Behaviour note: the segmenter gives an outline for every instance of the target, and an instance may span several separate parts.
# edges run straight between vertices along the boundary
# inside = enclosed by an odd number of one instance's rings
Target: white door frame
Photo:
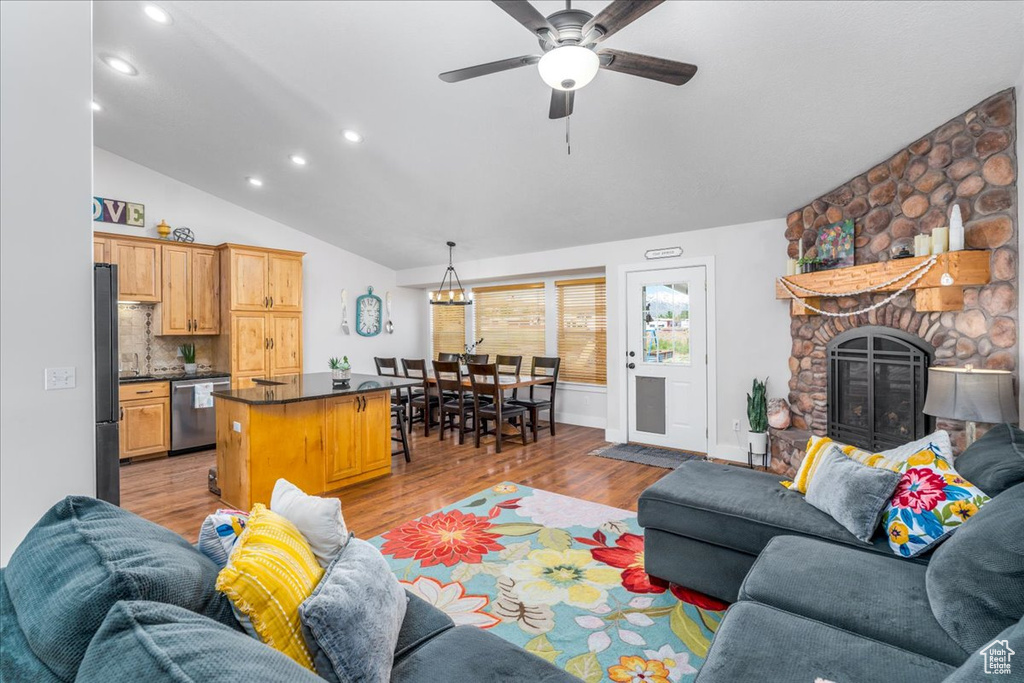
[[[620,323],[616,332],[621,357],[610,359],[617,386],[621,388],[619,396],[620,431],[625,442],[629,439],[628,413],[629,405],[628,378],[626,368],[627,358],[624,351],[628,349],[628,292],[627,273],[699,266],[705,267],[707,290],[706,296],[707,376],[706,388],[707,404],[707,431],[708,455],[713,455],[718,443],[717,432],[717,336],[715,292],[715,256],[676,258],[620,265],[617,270],[618,285],[616,291]]]

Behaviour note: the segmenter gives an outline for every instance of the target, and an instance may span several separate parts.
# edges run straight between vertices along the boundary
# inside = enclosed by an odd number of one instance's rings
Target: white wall
[[[785,223],[782,218],[752,223],[512,256],[455,263],[464,284],[538,278],[551,274],[605,270],[608,294],[608,384],[605,405],[607,440],[622,441],[625,437],[624,389],[626,384],[625,357],[625,280],[621,272],[624,268],[665,267],[688,264],[692,259],[713,258],[715,277],[709,284],[716,303],[715,328],[715,421],[710,449],[713,456],[745,461],[746,438],[745,395],[753,377],[770,376],[769,395],[784,397],[788,394],[790,335],[787,303],[774,299],[774,280],[785,268]],[[444,265],[398,271],[398,284],[423,287],[435,286]],[[684,251],[682,258],[644,262],[644,253],[647,249],[680,245]],[[740,418],[743,430],[738,434],[732,431],[732,419]]]
[[[96,147],[94,159],[94,187],[96,196],[145,204],[146,229],[103,223],[93,223],[96,231],[156,237],[155,225],[163,219],[173,227],[187,226],[192,229],[198,242],[213,244],[228,242],[306,252],[303,273],[304,368],[306,372],[326,372],[328,357],[348,355],[355,372],[376,374],[373,356],[408,356],[421,353],[424,310],[421,291],[396,287],[395,271],[104,150]],[[362,338],[355,331],[355,297],[365,293],[368,285],[383,299],[387,290],[392,292],[395,333]],[[348,290],[348,318],[350,334],[346,336],[341,329],[341,289]],[[337,230],[355,233],[360,226],[346,225],[344,216],[339,216]]]
[[[91,2],[0,2],[0,125],[2,140],[0,159],[0,299],[0,565],[4,565],[27,531],[52,504],[67,494],[95,494],[91,233],[88,208],[91,194],[92,122],[91,118],[92,72]],[[76,388],[44,392],[44,367],[75,367]]]

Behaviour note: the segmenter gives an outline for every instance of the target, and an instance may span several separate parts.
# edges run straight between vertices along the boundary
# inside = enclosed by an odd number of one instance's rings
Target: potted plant
[[[747,412],[749,425],[748,438],[748,447],[753,455],[764,455],[767,451],[767,408],[766,391],[767,377],[763,382],[755,378],[752,384],[752,392],[747,394]]]
[[[467,366],[469,363],[469,356],[474,355],[477,346],[483,343],[484,339],[480,338],[472,344],[464,345],[464,353],[460,354],[460,361],[463,366]]]
[[[186,374],[194,374],[197,372],[196,355],[195,345],[191,343],[187,343],[180,346],[179,350],[184,362],[184,370]]]
[[[332,372],[332,379],[336,381],[348,381],[351,377],[351,366],[346,355],[340,360],[335,357],[329,358],[329,366]]]

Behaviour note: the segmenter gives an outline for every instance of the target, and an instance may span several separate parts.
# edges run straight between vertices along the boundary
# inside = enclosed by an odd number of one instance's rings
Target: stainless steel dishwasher
[[[214,392],[230,386],[230,376],[202,377],[171,381],[171,453],[215,446],[216,437],[215,409],[211,406],[204,408],[195,408],[195,386],[208,383],[213,385]]]

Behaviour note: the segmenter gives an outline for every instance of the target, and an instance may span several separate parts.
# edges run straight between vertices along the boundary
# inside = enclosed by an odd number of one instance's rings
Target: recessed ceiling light
[[[120,73],[127,75],[133,76],[138,73],[136,68],[125,60],[115,56],[106,55],[101,58],[107,66]]]
[[[289,157],[292,162],[296,165],[303,166],[307,165],[307,160],[303,157],[297,154],[294,154]]]
[[[348,141],[352,143],[359,143],[363,140],[363,136],[357,132],[353,130],[343,130],[343,137]]]
[[[91,106],[92,110],[95,111],[102,111],[103,107],[95,101],[92,101]]]
[[[257,187],[262,187],[263,181],[255,177],[248,177],[247,180],[250,185]]]
[[[161,8],[152,4],[148,4],[144,7],[144,11],[147,16],[154,21],[161,24],[169,24],[173,22],[169,14]]]

